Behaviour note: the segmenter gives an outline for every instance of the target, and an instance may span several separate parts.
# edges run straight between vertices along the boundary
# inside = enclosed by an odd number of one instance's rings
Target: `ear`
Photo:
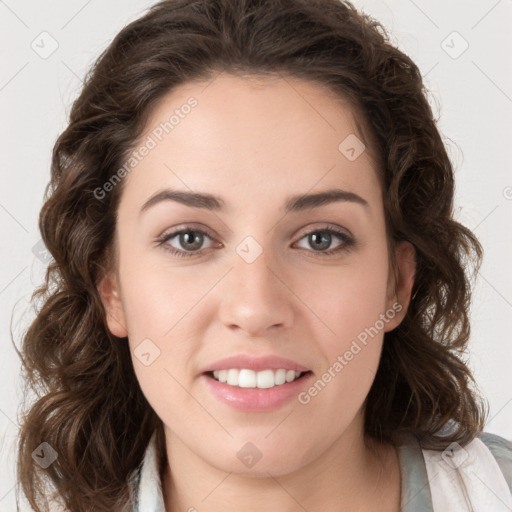
[[[405,316],[411,299],[411,292],[413,287],[416,268],[416,256],[414,247],[410,242],[402,241],[396,245],[395,252],[396,269],[391,268],[388,281],[387,308],[392,310],[397,313],[389,321],[386,325],[385,332],[391,331],[399,325]]]
[[[112,273],[105,276],[100,282],[97,287],[99,293],[106,312],[107,324],[110,331],[114,336],[121,338],[126,337],[128,333],[127,331],[125,317],[122,304],[120,289],[117,277],[114,273]]]

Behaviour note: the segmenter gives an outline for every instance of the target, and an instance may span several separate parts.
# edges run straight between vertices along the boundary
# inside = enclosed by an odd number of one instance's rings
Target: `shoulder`
[[[402,478],[402,512],[433,511],[432,498],[432,487],[433,479],[429,477],[429,469],[435,475],[443,475],[442,481],[436,480],[440,486],[445,481],[449,483],[451,476],[442,472],[445,471],[450,472],[442,449],[432,450],[422,448],[420,441],[415,435],[411,434],[397,446],[401,466]],[[479,461],[495,460],[504,478],[506,484],[512,495],[512,442],[498,435],[486,432],[481,432],[468,444],[464,448],[471,451]],[[482,452],[488,449],[487,455]]]
[[[476,437],[483,442],[490,451],[496,460],[512,493],[512,443],[511,441],[496,434],[486,432],[482,432]]]

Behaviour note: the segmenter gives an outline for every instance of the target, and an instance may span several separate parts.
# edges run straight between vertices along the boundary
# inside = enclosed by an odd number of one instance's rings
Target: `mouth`
[[[312,375],[312,371],[298,371],[283,369],[268,369],[257,371],[250,369],[242,369],[233,368],[227,369],[203,372],[207,377],[218,382],[235,388],[258,389],[269,389],[282,387],[286,385],[306,378]]]
[[[209,393],[218,400],[231,408],[241,412],[270,412],[278,409],[298,398],[300,392],[309,385],[308,381],[313,378],[313,371],[296,372],[295,370],[271,369],[258,371],[243,369],[230,369],[226,370],[205,371],[202,375],[203,381]],[[221,382],[221,379],[226,379],[226,382]],[[283,383],[283,372],[285,372]]]

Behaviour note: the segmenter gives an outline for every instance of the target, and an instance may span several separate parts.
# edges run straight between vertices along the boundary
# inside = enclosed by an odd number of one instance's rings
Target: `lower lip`
[[[253,388],[243,388],[222,383],[205,374],[201,375],[209,389],[220,401],[238,410],[248,412],[265,411],[269,411],[277,409],[298,395],[312,376],[312,373],[308,373],[291,382],[265,389]]]

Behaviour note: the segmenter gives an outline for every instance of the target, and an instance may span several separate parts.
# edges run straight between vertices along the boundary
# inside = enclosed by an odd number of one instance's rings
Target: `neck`
[[[362,416],[359,416],[336,441],[329,446],[312,462],[286,474],[254,477],[224,471],[210,464],[178,439],[172,432],[165,430],[168,463],[162,476],[163,495],[167,512],[195,510],[214,512],[238,512],[242,505],[245,512],[256,512],[267,509],[289,512],[297,511],[297,505],[310,512],[325,510],[396,511],[400,510],[400,472],[397,451],[390,445],[383,445],[369,438],[365,441],[362,428]]]

